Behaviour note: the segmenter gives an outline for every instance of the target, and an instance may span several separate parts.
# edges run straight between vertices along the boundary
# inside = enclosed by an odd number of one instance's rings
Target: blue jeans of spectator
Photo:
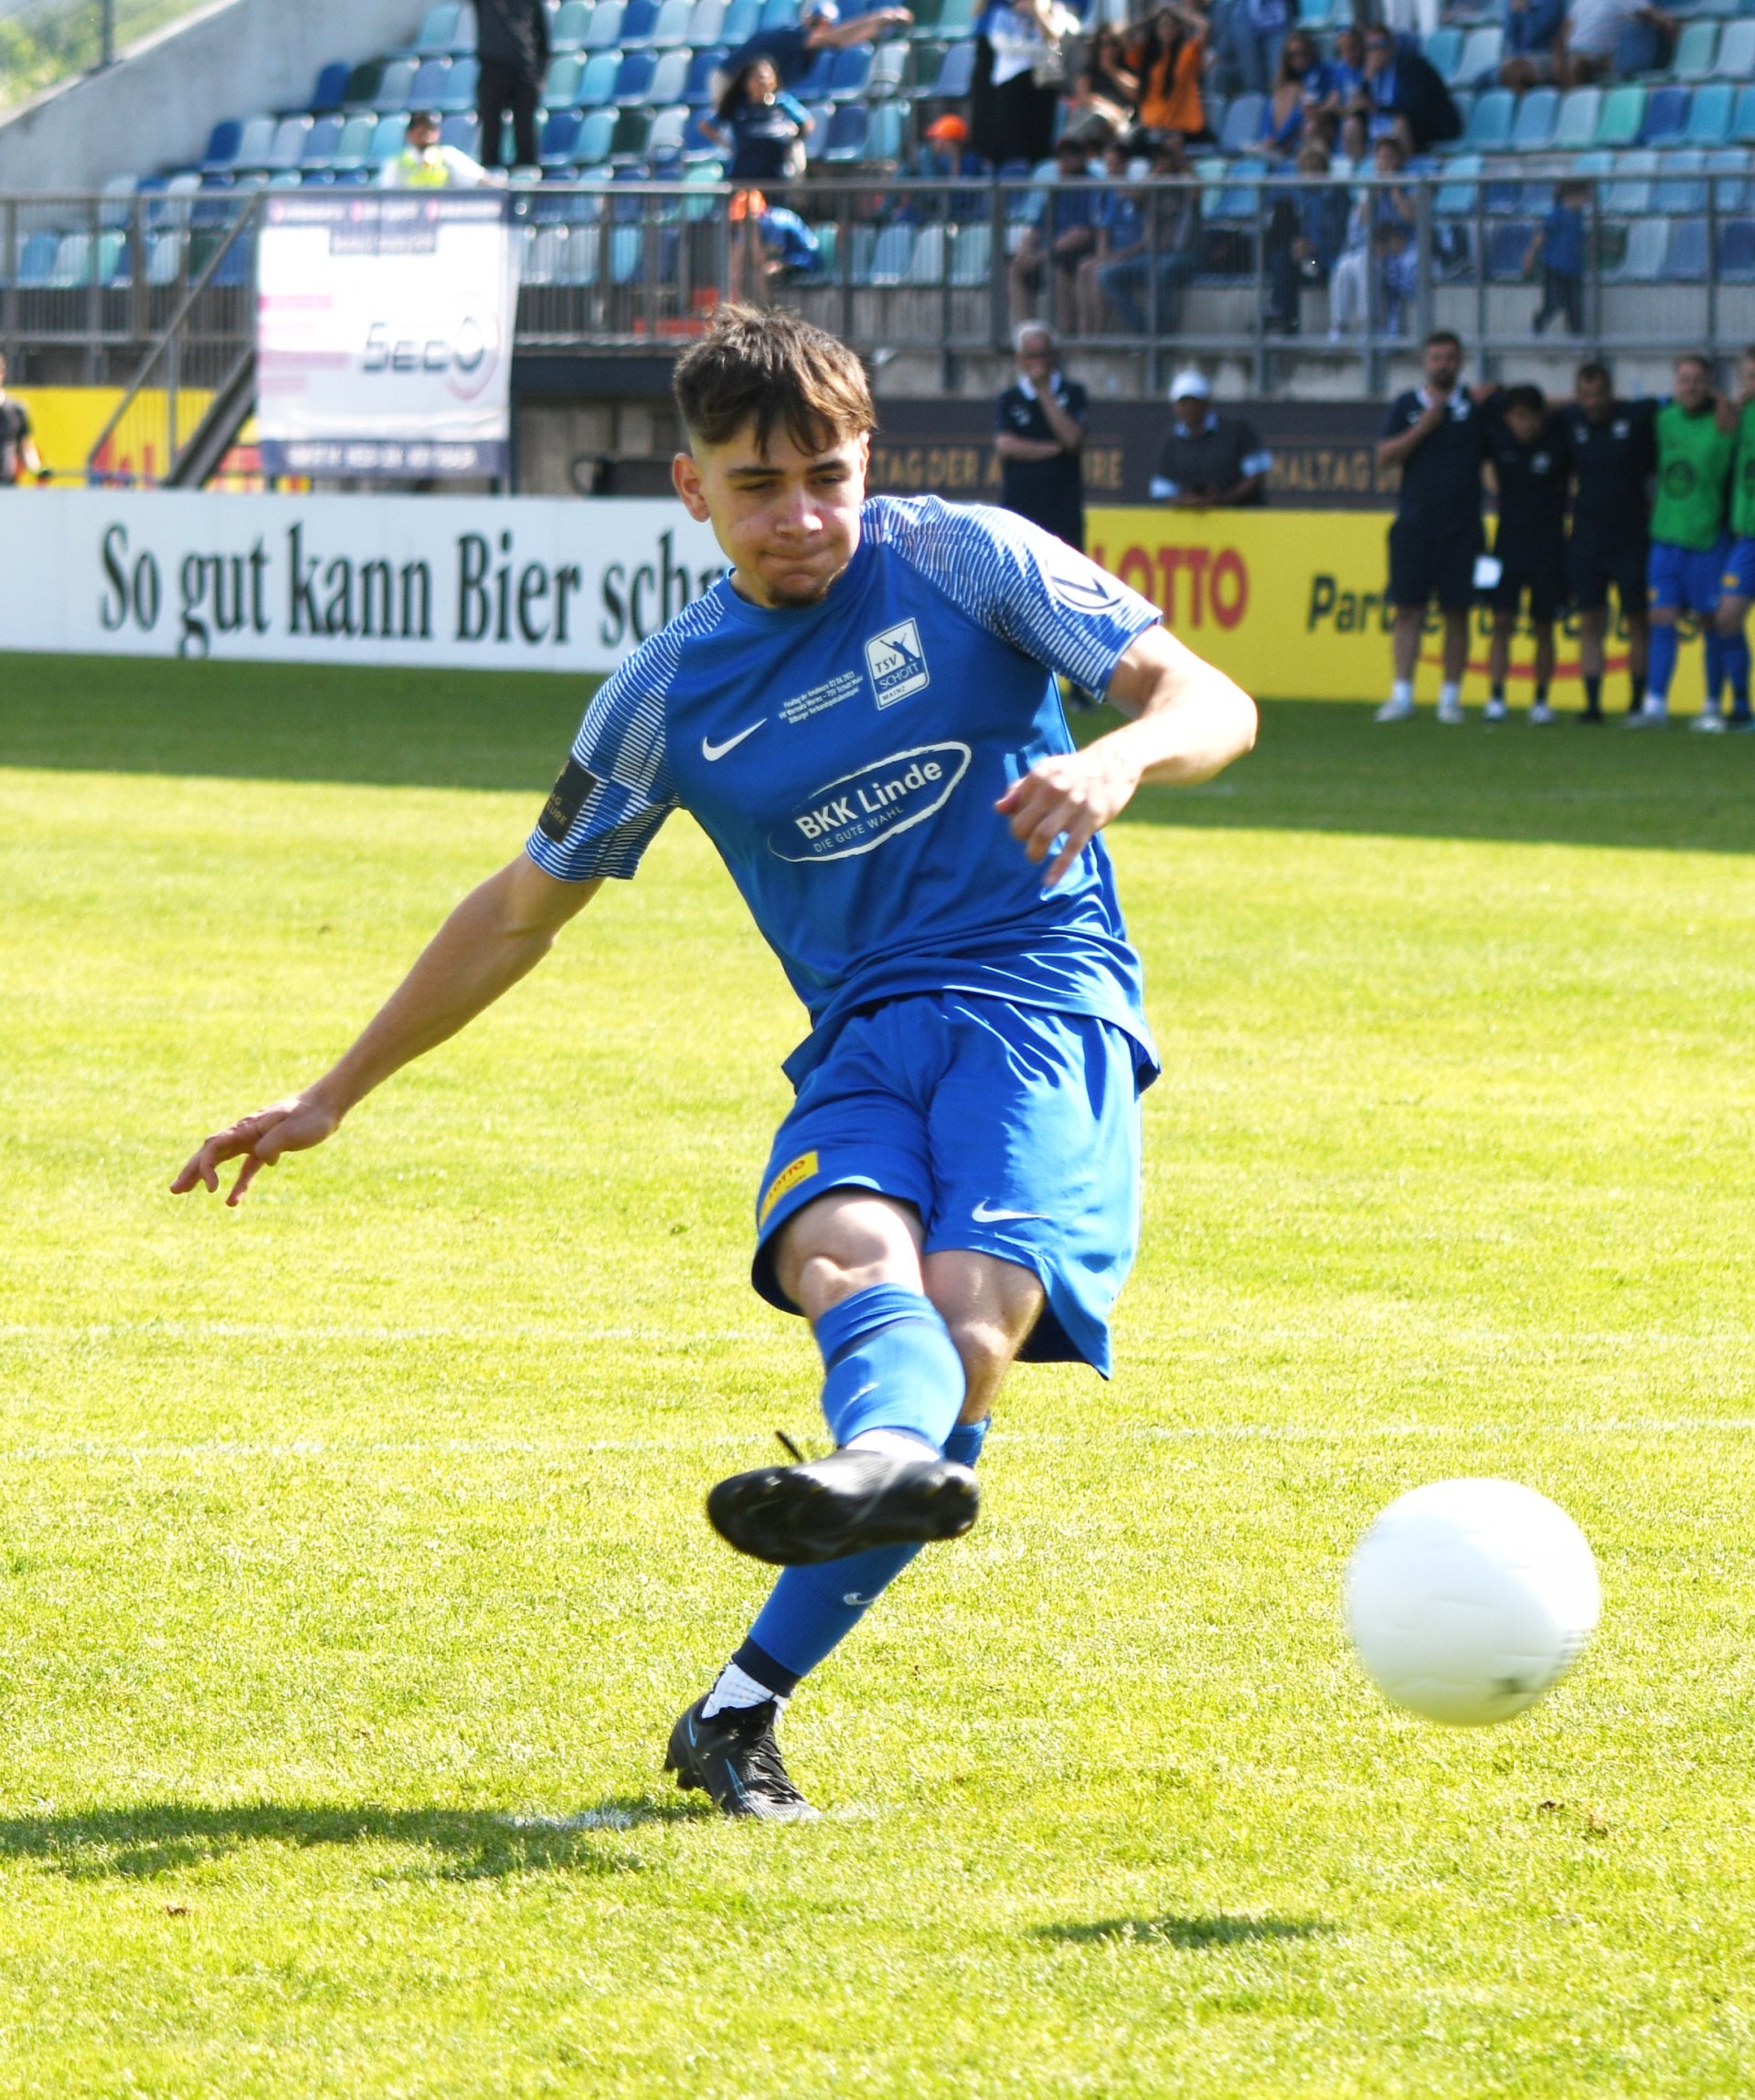
[[[1283,35],[1262,36],[1252,25],[1248,0],[1220,0],[1212,12],[1209,32],[1215,55],[1214,83],[1223,93],[1267,93],[1277,68]]]
[[[1147,285],[1152,259],[1143,255],[1101,265],[1097,277],[1104,297],[1120,315],[1125,332],[1143,336],[1152,331],[1139,296]],[[1177,250],[1156,258],[1156,322],[1158,333],[1166,332],[1172,325],[1175,292],[1191,280],[1196,270],[1195,258]]]

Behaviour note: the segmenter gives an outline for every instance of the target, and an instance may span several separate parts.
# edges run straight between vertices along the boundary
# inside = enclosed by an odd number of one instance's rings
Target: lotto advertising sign
[[[273,194],[265,203],[258,252],[258,428],[264,472],[286,476],[504,477],[509,456],[511,353],[517,281],[509,200],[503,193],[347,192]]]
[[[6,575],[8,609],[0,645],[11,650],[207,658],[604,673],[718,579],[724,563],[708,528],[694,524],[674,500],[504,500],[488,497],[207,494],[167,492],[64,491],[0,497],[0,573]]]

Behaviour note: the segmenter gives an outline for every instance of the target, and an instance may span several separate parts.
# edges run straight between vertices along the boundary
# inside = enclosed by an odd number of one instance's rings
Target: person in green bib
[[[1686,354],[1675,363],[1673,398],[1659,410],[1655,420],[1656,468],[1649,568],[1651,632],[1645,699],[1641,712],[1627,718],[1631,727],[1662,727],[1668,719],[1668,696],[1679,653],[1678,614],[1686,610],[1698,615],[1704,626],[1707,712],[1718,715],[1718,694],[1728,670],[1724,642],[1715,623],[1729,542],[1725,530],[1727,491],[1738,442],[1736,407],[1717,394],[1712,366],[1704,355]],[[1748,652],[1743,649],[1741,674],[1747,693]]]
[[[1730,516],[1731,543],[1721,575],[1717,625],[1721,645],[1728,653],[1728,670],[1733,703],[1728,727],[1745,733],[1755,731],[1750,692],[1750,652],[1746,634],[1746,620],[1755,591],[1755,346],[1744,350],[1739,364],[1737,449],[1731,473]],[[1722,713],[1710,717],[1714,727],[1725,724]],[[1709,718],[1704,714],[1696,726],[1706,726]]]
[[[409,116],[403,149],[382,165],[378,179],[380,186],[396,189],[475,188],[494,181],[487,169],[460,149],[441,143],[441,122],[437,111],[417,111]]]

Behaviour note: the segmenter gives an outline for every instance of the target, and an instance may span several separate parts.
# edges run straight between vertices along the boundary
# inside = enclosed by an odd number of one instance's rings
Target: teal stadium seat
[[[1658,216],[1636,218],[1630,230],[1627,249],[1620,263],[1603,274],[1614,282],[1652,283],[1661,280],[1670,239],[1670,221]]]
[[[1635,84],[1621,84],[1611,89],[1605,93],[1598,131],[1592,144],[1610,149],[1631,147],[1639,140],[1643,124],[1647,90]]]
[[[411,106],[410,95],[418,69],[418,62],[410,57],[389,60],[386,63],[372,101],[374,110],[380,115],[405,110]]]
[[[1755,17],[1740,17],[1725,25],[1719,44],[1715,69],[1715,78],[1731,81],[1739,81],[1755,78]]]
[[[718,45],[723,40],[723,27],[727,13],[727,0],[694,0],[686,41],[693,49],[699,50]]]
[[[541,90],[541,104],[551,111],[567,109],[576,105],[583,62],[576,53],[557,54],[551,60]]]
[[[580,48],[590,22],[591,11],[590,0],[565,0],[557,16],[550,31],[551,49],[556,52],[573,52]]]
[[[417,34],[413,48],[419,55],[448,53],[452,48],[461,16],[466,9],[455,4],[433,5],[424,18]]]
[[[1464,35],[1462,29],[1452,27],[1440,27],[1423,41],[1422,54],[1448,85],[1453,85],[1458,78],[1458,69],[1464,46]],[[1305,16],[1300,15],[1300,26],[1307,26]]]
[[[663,0],[653,31],[652,41],[654,49],[665,50],[687,47],[695,0]]]
[[[1485,25],[1470,29],[1458,62],[1457,81],[1462,87],[1474,88],[1495,78],[1503,58],[1504,33],[1497,25]]]
[[[1516,98],[1509,90],[1494,89],[1481,93],[1472,109],[1463,136],[1466,148],[1473,151],[1486,152],[1505,149],[1509,143],[1516,112]]]
[[[589,109],[601,107],[612,101],[621,61],[619,51],[609,50],[592,53],[582,72],[578,91],[578,105]]]
[[[1572,90],[1563,96],[1558,108],[1552,143],[1557,150],[1577,151],[1589,148],[1594,140],[1600,124],[1603,90],[1593,86]]]
[[[1671,69],[1676,80],[1692,83],[1714,78],[1720,31],[1718,23],[1708,18],[1688,21],[1683,27],[1676,44]]]
[[[1553,143],[1559,100],[1557,90],[1540,86],[1526,93],[1518,104],[1511,135],[1511,146],[1517,151],[1542,151]]]
[[[1714,80],[1695,89],[1684,137],[1688,145],[1705,149],[1723,145],[1729,140],[1737,90],[1730,81]]]
[[[615,49],[619,47],[624,9],[623,0],[597,0],[581,48],[594,54]]]

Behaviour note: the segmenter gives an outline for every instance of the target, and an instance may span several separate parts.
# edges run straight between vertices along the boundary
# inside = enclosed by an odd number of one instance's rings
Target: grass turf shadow
[[[608,1800],[576,1817],[513,1816],[495,1811],[390,1808],[373,1803],[311,1805],[257,1802],[218,1807],[165,1800],[71,1814],[0,1816],[0,1858],[37,1860],[48,1871],[80,1882],[108,1878],[147,1880],[196,1868],[262,1844],[302,1850],[326,1846],[386,1845],[405,1849],[412,1863],[428,1860],[434,1880],[479,1880],[539,1872],[602,1874],[638,1871],[644,1863],[617,1844],[617,1838],[641,1824],[700,1821],[713,1813],[702,1804],[633,1796]]]
[[[1321,1919],[1205,1914],[1117,1918],[1088,1922],[1050,1925],[1036,1928],[1033,1937],[1066,1944],[1123,1943],[1142,1945],[1166,1945],[1186,1951],[1200,1951],[1257,1942],[1281,1942],[1306,1939],[1333,1931],[1332,1925]]]

